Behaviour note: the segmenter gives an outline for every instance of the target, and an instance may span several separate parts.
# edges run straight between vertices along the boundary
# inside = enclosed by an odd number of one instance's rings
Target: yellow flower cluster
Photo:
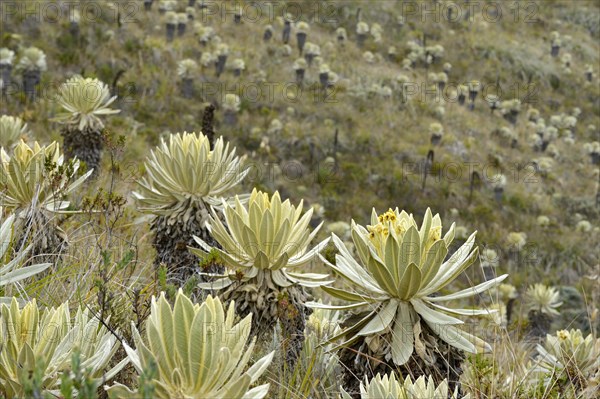
[[[395,233],[396,237],[401,241],[404,234],[411,226],[418,227],[413,217],[405,213],[399,214],[397,210],[394,210],[390,209],[377,217],[378,223],[374,225],[368,225],[367,229],[369,233],[369,238],[380,254],[385,245],[385,242],[392,229]],[[425,252],[429,249],[434,242],[441,239],[442,233],[442,226],[431,226],[429,233],[428,240],[425,246]]]

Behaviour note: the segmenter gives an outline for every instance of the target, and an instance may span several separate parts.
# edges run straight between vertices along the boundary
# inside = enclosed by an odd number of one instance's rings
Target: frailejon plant
[[[268,42],[270,41],[273,36],[273,28],[270,24],[266,26],[263,35],[263,41]]]
[[[11,74],[15,57],[15,52],[7,48],[0,48],[0,79],[2,82],[3,88],[2,86],[3,93],[6,89],[5,88],[9,87],[11,83]]]
[[[515,125],[517,121],[517,118],[521,110],[521,100],[517,99],[502,101],[500,105],[501,112],[504,118],[508,121],[513,125]]]
[[[562,39],[561,41],[560,35],[557,31],[553,31],[552,33],[551,31],[551,56],[556,58],[559,54],[560,48],[562,44]]]
[[[501,203],[503,198],[504,192],[507,182],[506,176],[502,174],[495,174],[491,179],[491,185],[493,189],[494,193],[494,197],[496,201],[500,204]]]
[[[587,81],[588,82],[592,82],[592,81],[594,77],[594,71],[593,67],[589,64],[586,64],[585,69],[584,75]],[[1,65],[0,63],[0,67],[1,69]]]
[[[229,53],[229,47],[223,43],[218,44],[215,52],[217,59],[215,64],[216,72],[216,76],[219,77],[223,73],[227,60]]]
[[[70,13],[69,18],[69,31],[73,38],[77,39],[79,38],[80,30],[80,26],[81,16],[79,11],[77,10],[72,10],[74,11]]]
[[[308,41],[305,45],[304,57],[307,62],[309,66],[312,66],[313,62],[316,57],[320,56],[321,52],[319,46],[313,43],[309,42]]]
[[[338,27],[336,31],[336,36],[338,43],[342,44],[343,46],[347,40],[347,32],[345,28],[341,27]]]
[[[188,251],[187,247],[193,244],[193,235],[198,236],[211,244],[215,244],[205,225],[212,208],[221,206],[223,198],[227,198],[250,171],[242,166],[243,159],[235,155],[235,148],[231,149],[222,137],[216,140],[212,148],[209,138],[202,133],[186,133],[170,135],[168,141],[162,140],[160,145],[151,152],[145,163],[146,174],[139,182],[139,192],[132,193],[140,210],[156,215],[150,228],[154,234],[153,245],[157,252],[155,267],[165,263],[170,272],[170,279],[181,286],[199,268],[199,259]]]
[[[44,254],[52,256],[58,254],[63,244],[66,244],[66,236],[53,219],[54,214],[64,211],[69,207],[70,203],[64,200],[66,195],[80,186],[90,176],[91,171],[77,178],[79,166],[79,161],[75,159],[65,163],[56,141],[47,146],[40,146],[36,141],[31,148],[23,140],[14,148],[12,157],[7,154],[4,149],[0,149],[0,179],[3,183],[4,187],[0,194],[0,204],[16,215],[15,228],[19,248],[23,243],[32,244],[32,254],[35,256]]]
[[[501,103],[499,99],[499,96],[494,94],[488,94],[485,98],[485,100],[490,108],[491,113],[493,114],[495,110],[499,108],[501,105]]]
[[[544,382],[547,387],[557,384],[562,386],[566,397],[589,398],[595,397],[600,390],[600,382],[598,378],[600,371],[600,339],[596,338],[591,334],[584,338],[581,330],[571,329],[557,331],[555,335],[547,335],[543,345],[538,344],[536,348],[538,353],[537,362],[533,370],[537,373],[541,373],[544,377]]]
[[[583,147],[584,150],[590,157],[592,164],[596,165],[600,164],[600,142],[596,141],[588,143],[585,143]],[[0,121],[0,129],[1,127],[1,119]]]
[[[187,8],[186,6],[185,12],[189,21],[193,21],[195,19],[196,15],[196,9],[192,6],[188,6]]]
[[[319,79],[322,89],[326,89],[328,87],[329,79],[329,75],[331,72],[330,68],[328,64],[321,64],[319,68]]]
[[[533,285],[528,288],[525,294],[525,305],[528,312],[529,326],[531,335],[537,337],[544,337],[549,331],[552,320],[552,318],[559,315],[558,309],[562,304],[559,291],[553,287],[549,287],[543,284],[538,284]]]
[[[455,315],[488,315],[488,310],[451,308],[439,304],[448,301],[471,297],[498,285],[507,275],[447,295],[435,295],[451,283],[470,265],[477,259],[478,249],[474,248],[475,232],[465,242],[448,260],[444,262],[455,233],[454,223],[442,239],[442,225],[439,215],[433,216],[428,208],[420,229],[413,217],[405,212],[391,209],[382,215],[372,212],[371,223],[367,228],[352,222],[352,239],[359,258],[358,262],[338,237],[333,234],[333,241],[339,252],[336,256],[336,263],[332,264],[322,257],[323,261],[354,287],[352,291],[338,288],[323,286],[324,292],[351,304],[338,306],[309,303],[309,307],[346,310],[354,310],[342,324],[345,328],[342,333],[332,337],[332,342],[343,338],[341,360],[350,372],[346,376],[353,382],[351,375],[362,375],[395,369],[407,374],[430,374],[439,382],[448,376],[452,382],[458,380],[457,370],[465,352],[474,353],[489,350],[490,346],[479,338],[458,326],[465,323]]]
[[[302,85],[304,80],[306,68],[308,67],[308,65],[307,61],[303,58],[298,58],[293,64],[293,69],[295,70],[296,78],[296,83],[300,85]]]
[[[260,385],[254,388],[250,388],[264,372],[273,359],[274,351],[247,367],[257,342],[255,337],[248,345],[252,315],[247,316],[236,324],[235,304],[231,303],[228,309],[223,306],[220,300],[209,295],[202,304],[195,304],[179,290],[172,308],[165,298],[164,293],[157,299],[153,296],[150,316],[146,323],[146,335],[144,340],[132,322],[132,329],[136,350],[124,344],[128,357],[139,375],[152,367],[156,367],[157,375],[149,382],[154,389],[153,398],[166,399],[185,398],[261,399],[268,394],[269,384]],[[133,391],[120,383],[106,388],[111,398],[140,398],[139,392]]]
[[[370,31],[371,35],[373,38],[375,43],[380,43],[382,39],[382,35],[383,29],[380,24],[376,23],[375,23],[371,26]]]
[[[474,109],[474,104],[478,94],[481,89],[481,84],[478,80],[473,80],[468,83],[468,92],[470,104],[469,105],[469,109],[472,110]]]
[[[20,59],[17,68],[22,73],[23,81],[23,89],[28,99],[32,100],[35,96],[35,86],[41,82],[41,73],[47,70],[46,57],[45,53],[41,50],[35,47],[29,47],[20,54]]]
[[[240,97],[238,95],[231,93],[227,93],[224,98],[222,106],[224,111],[224,121],[227,125],[234,126],[237,122],[237,113],[240,111],[241,101]]]
[[[183,12],[181,13],[177,13],[177,33],[179,37],[183,36],[185,34],[188,20],[188,14]]]
[[[486,280],[490,280],[496,276],[496,269],[499,264],[499,259],[498,255],[496,251],[490,248],[485,248],[482,252],[480,257],[481,265]]]
[[[284,17],[284,21],[283,22],[284,24],[282,32],[282,39],[283,43],[287,45],[289,42],[293,17],[290,13],[286,13]]]
[[[22,249],[17,252],[16,256],[12,256],[14,250],[13,246],[14,242],[13,234],[13,230],[15,215],[11,214],[4,218],[2,207],[0,207],[0,215],[3,219],[0,228],[0,287],[15,283],[42,272],[52,265],[48,263],[37,264],[29,266],[21,267],[30,251],[30,246]]]
[[[159,13],[162,15],[168,12],[168,11],[172,11],[176,9],[177,5],[177,1],[175,0],[160,0],[159,7]]]
[[[211,66],[215,63],[216,59],[216,57],[213,53],[206,51],[205,50],[200,58],[200,63],[202,67],[207,68]]]
[[[24,139],[28,133],[27,124],[23,122],[22,118],[6,115],[2,115],[0,118],[0,147],[7,149],[12,148],[20,139]]]
[[[297,30],[296,34],[297,44],[300,55],[302,55],[305,44],[310,27],[308,23],[301,21],[296,26],[296,30]]]
[[[166,39],[167,42],[172,42],[175,36],[175,32],[177,27],[178,19],[177,13],[173,11],[167,11],[165,14]]]
[[[15,297],[9,305],[2,303],[0,322],[0,343],[2,347],[0,354],[0,392],[6,399],[23,397],[26,380],[36,367],[36,361],[42,373],[42,386],[44,394],[58,395],[62,373],[70,373],[72,353],[78,351],[81,361],[81,366],[95,382],[99,382],[114,377],[130,360],[124,359],[108,371],[108,365],[119,347],[116,337],[95,317],[91,315],[88,309],[78,308],[72,321],[68,301],[56,308],[52,307],[40,311],[34,298],[21,309]]]
[[[242,71],[246,68],[244,60],[240,58],[239,58],[232,60],[231,66],[231,70],[233,70],[234,76],[238,77],[241,75]]]
[[[76,74],[59,87],[58,102],[64,110],[54,118],[63,125],[61,132],[65,154],[68,159],[76,157],[85,163],[88,169],[93,169],[96,176],[99,172],[101,159],[104,144],[104,139],[102,133],[104,126],[102,119],[104,116],[118,113],[121,111],[108,107],[116,100],[117,96],[111,96],[108,86],[97,78],[84,78]]]
[[[457,93],[458,91],[458,101],[460,105],[464,105],[469,89],[467,85],[459,85],[458,88]]]
[[[460,397],[465,399],[469,399],[471,395],[459,396],[458,387],[454,388],[454,392],[450,391],[448,383],[445,379],[437,385],[431,377],[422,376],[413,381],[409,375],[403,382],[398,381],[394,373],[382,375],[378,374],[369,381],[366,377],[364,384],[361,381],[360,390],[360,399],[456,399]],[[342,388],[340,399],[352,399],[351,395]]]
[[[452,64],[448,62],[447,62],[443,64],[443,70],[446,75],[449,76],[452,69]]]
[[[376,62],[375,57],[373,53],[369,51],[365,51],[362,57],[364,61],[368,64],[372,64]]]
[[[210,40],[214,37],[215,33],[212,27],[204,26],[203,27],[200,23],[196,23],[199,24],[195,29],[196,34],[197,34],[199,42],[202,46],[206,46]]]
[[[434,80],[437,86],[440,91],[443,91],[448,81],[448,77],[446,73],[445,72],[441,72],[435,75],[435,80]]]
[[[240,24],[242,19],[242,12],[241,7],[240,9],[236,9],[234,13],[234,23],[236,24]]]
[[[436,122],[430,124],[429,128],[431,145],[437,145],[440,143],[443,136],[443,128],[441,124]]]
[[[362,21],[357,24],[356,28],[357,38],[357,43],[359,47],[363,48],[367,37],[367,35],[369,32],[369,25]]]
[[[388,59],[393,62],[394,61],[396,61],[398,52],[397,53],[397,48],[394,46],[389,46],[388,49],[387,53],[388,55]]]
[[[515,301],[519,296],[516,289],[517,288],[510,284],[500,284],[496,289],[496,299],[498,300],[498,304],[501,309],[500,315],[496,318],[499,319],[500,323],[496,323],[504,326],[508,325],[511,321],[513,310],[513,308]]]
[[[426,57],[429,58],[430,56],[431,61],[426,63],[431,64],[435,64],[444,56],[445,50],[443,46],[438,44],[437,45],[429,46],[428,45],[425,49]]]
[[[254,189],[245,207],[237,196],[233,206],[223,202],[225,221],[221,220],[214,212],[207,226],[212,235],[223,249],[215,248],[198,237],[194,237],[201,249],[191,248],[192,253],[205,257],[215,249],[227,268],[226,274],[213,276],[217,281],[200,284],[201,288],[223,290],[221,297],[226,301],[235,300],[239,314],[253,313],[253,329],[261,334],[271,334],[273,326],[277,320],[281,323],[284,334],[290,340],[287,353],[289,360],[295,357],[303,340],[306,310],[304,304],[308,297],[305,287],[316,287],[329,283],[327,274],[302,273],[309,263],[314,262],[318,253],[327,243],[328,239],[309,250],[309,245],[319,231],[322,223],[312,231],[308,227],[313,212],[312,208],[302,216],[303,202],[296,207],[287,200],[282,202],[279,193],[275,192],[272,196]]]
[[[187,98],[193,97],[193,88],[194,76],[198,69],[198,64],[192,59],[184,59],[178,63],[178,68],[177,72],[182,80],[181,85],[181,93],[182,97]]]

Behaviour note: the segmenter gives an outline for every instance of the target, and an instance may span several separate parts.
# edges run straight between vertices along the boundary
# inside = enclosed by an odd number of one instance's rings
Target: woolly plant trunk
[[[586,79],[588,82],[592,82],[593,78],[593,72],[586,72],[585,75]]]
[[[504,190],[502,187],[496,187],[494,190],[494,197],[497,203],[500,204],[502,203]]]
[[[80,30],[79,23],[72,21],[71,23],[70,21],[69,30],[70,34],[72,35],[74,39],[78,39],[79,37]]]
[[[53,219],[53,215],[43,210],[29,208],[19,212],[14,227],[16,242],[15,250],[19,250],[31,245],[29,256],[28,264],[43,263],[54,263],[59,259],[60,255],[67,248],[67,237],[63,230],[59,227]]]
[[[285,21],[283,30],[282,35],[282,40],[284,44],[288,44],[290,38],[291,28],[291,24],[289,21]]]
[[[241,69],[237,68],[236,68],[232,71],[234,72],[234,76],[238,77],[241,76]]]
[[[504,119],[508,121],[514,126],[516,124],[519,113],[518,111],[511,110],[506,114],[504,115]]]
[[[235,126],[237,123],[237,113],[234,111],[226,110],[224,113],[224,123],[229,126]]]
[[[366,34],[358,34],[357,37],[357,43],[360,48],[363,48],[366,40],[367,36]]]
[[[234,23],[236,24],[240,24],[241,22],[241,15],[239,14],[235,14],[234,17]]]
[[[197,0],[189,0],[188,3],[188,7],[195,7],[196,1]]]
[[[458,101],[460,105],[464,105],[466,98],[467,97],[463,94],[459,94],[458,97]]]
[[[267,42],[271,39],[273,34],[272,31],[266,29],[263,35],[263,41]]]
[[[144,7],[146,11],[150,11],[152,7],[153,0],[144,0]]]
[[[433,133],[435,134],[432,134],[430,139],[431,145],[437,146],[441,141],[442,137],[442,135]]]
[[[283,336],[283,344],[287,363],[293,363],[302,349],[304,340],[304,332],[307,319],[311,312],[304,304],[310,298],[304,287],[295,285],[285,288],[278,286],[273,282],[270,271],[260,270],[257,276],[246,282],[235,282],[219,295],[225,301],[235,300],[237,314],[242,318],[252,312],[252,334],[256,334],[261,339],[270,340],[276,323],[280,323]]]
[[[0,78],[2,79],[3,83],[3,87],[2,92],[6,92],[7,89],[11,82],[11,79],[12,65],[8,64],[0,64]]]
[[[315,54],[305,54],[304,57],[309,66],[312,66],[313,61],[315,57]]]
[[[186,28],[187,24],[183,23],[178,23],[177,26],[177,35],[180,37],[184,35],[186,31]]]
[[[298,85],[302,85],[304,80],[305,74],[305,70],[303,69],[297,69],[295,70],[296,76],[296,82]]]
[[[469,90],[469,99],[473,104],[478,94],[478,91],[474,90]]]
[[[453,391],[459,380],[462,370],[460,366],[465,357],[463,352],[438,338],[425,322],[417,324],[422,328],[419,335],[421,343],[418,350],[422,353],[414,352],[406,364],[399,366],[395,365],[391,358],[391,344],[392,340],[391,331],[375,337],[360,337],[353,345],[340,349],[339,356],[343,371],[342,384],[348,392],[352,394],[353,398],[360,398],[359,391],[359,385],[366,375],[370,379],[379,373],[383,374],[394,371],[405,377],[410,375],[413,380],[423,375],[432,377],[437,385],[447,378],[451,392]],[[368,312],[349,316],[342,326],[351,325],[366,316]]]
[[[40,83],[41,77],[41,72],[38,70],[33,70],[31,71],[27,71],[23,72],[23,89],[26,96],[29,100],[33,100],[35,97],[36,85]]]
[[[176,24],[167,23],[166,26],[166,38],[167,42],[172,42],[174,39],[176,27]]]
[[[217,243],[210,235],[205,225],[209,215],[209,208],[205,205],[191,205],[189,200],[176,209],[172,210],[168,216],[156,216],[151,225],[151,229],[154,233],[153,245],[157,252],[154,266],[158,268],[162,263],[166,266],[168,271],[167,280],[177,286],[183,286],[188,279],[196,274],[199,278],[198,272],[215,273],[221,273],[223,270],[221,266],[213,264],[201,269],[200,265],[201,259],[188,250],[188,246],[198,246],[192,236],[197,236],[213,247],[218,247]]]
[[[192,98],[194,89],[193,85],[194,81],[192,78],[182,78],[181,87],[181,93],[182,97],[187,98]]]
[[[217,61],[215,64],[216,72],[216,76],[218,77],[223,73],[226,63],[228,56],[223,54],[218,56]]]
[[[324,72],[319,74],[319,78],[322,89],[326,89],[328,86],[329,78],[329,74],[328,72]]]
[[[544,313],[535,310],[531,310],[528,314],[529,325],[528,336],[533,339],[537,339],[541,340],[545,338],[549,331],[552,323],[552,320],[550,316]]]
[[[556,45],[552,45],[551,48],[551,56],[553,57],[557,57],[559,55],[560,47],[561,46]]]
[[[486,281],[492,280],[493,279],[497,277],[495,267],[490,265],[485,265],[487,266],[482,267],[484,277]]]
[[[599,165],[600,163],[600,153],[596,152],[594,152],[590,153],[590,155],[592,164],[597,165]]]
[[[67,125],[60,131],[63,138],[63,146],[66,159],[71,159],[75,157],[86,164],[87,170],[94,169],[92,176],[97,176],[100,170],[101,159],[104,143],[104,139],[100,130],[89,127],[79,130],[77,126]]]
[[[307,35],[305,32],[298,32],[296,35],[297,40],[297,44],[300,55],[302,55],[305,44],[306,43]]]

